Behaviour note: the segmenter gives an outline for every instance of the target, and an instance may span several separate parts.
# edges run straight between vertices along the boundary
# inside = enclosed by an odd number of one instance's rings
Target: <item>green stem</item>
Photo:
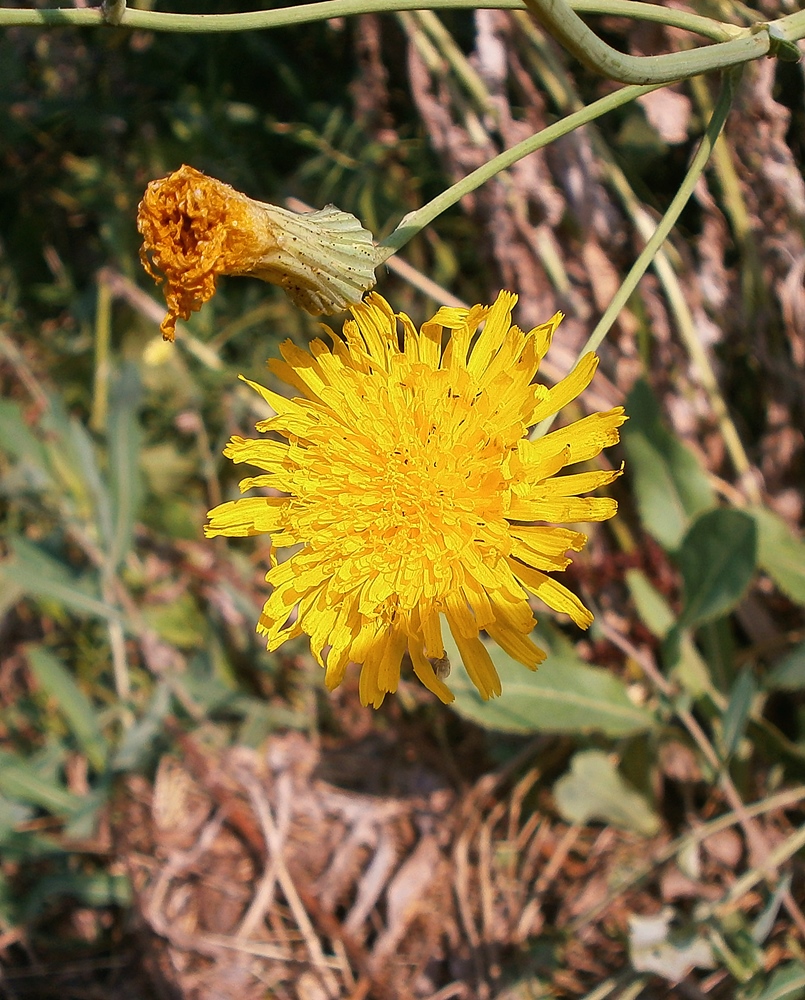
[[[707,905],[706,910],[714,914],[723,914],[729,912],[739,900],[755,886],[766,877],[769,872],[779,868],[805,846],[805,826],[796,830],[784,841],[768,853],[764,859],[762,867],[758,866],[752,868],[733,883],[723,900]]]
[[[726,75],[709,124],[683,181],[662,219],[651,236],[593,331],[579,353],[579,357],[598,348],[674,226],[688,201],[711,155],[715,143],[723,128],[730,109],[737,81],[736,76],[739,70]],[[698,337],[686,338],[686,346],[695,353],[694,360],[708,387],[712,388],[707,374],[715,378],[705,356],[703,365]],[[544,420],[533,429],[530,436],[535,439],[545,434],[553,424],[556,415]],[[727,444],[740,471],[744,471],[744,462],[741,458],[743,450],[739,440],[737,453],[733,454],[735,442],[729,434]],[[723,403],[716,386],[710,401],[717,397]]]
[[[596,350],[603,340],[623,307],[637,286],[652,260],[674,226],[687,203],[711,155],[715,142],[723,128],[732,103],[736,82],[735,74],[728,74],[725,78],[711,119],[686,175],[663,217],[581,351],[580,356],[587,352]]]
[[[378,245],[378,263],[382,263],[400,249],[425,227],[446,210],[456,204],[460,199],[524,157],[540,149],[577,128],[594,120],[604,114],[658,88],[656,85],[625,87],[582,108],[496,156],[441,193],[425,205],[405,216],[393,232]]]
[[[212,15],[167,13],[126,8],[120,21],[125,27],[159,31],[184,32],[223,32],[257,30],[311,22],[337,16],[410,10],[501,9],[525,10],[524,0],[434,0],[394,0],[393,4],[381,0],[323,0],[274,10]],[[744,30],[705,17],[652,4],[626,0],[573,0],[572,8],[586,14],[623,16],[662,23],[687,30],[718,41],[729,39]],[[0,9],[0,26],[27,26],[50,27],[61,25],[101,26],[107,23],[101,8],[54,8],[50,9]],[[790,37],[799,37],[794,29],[790,29]]]
[[[805,10],[803,10],[789,15],[769,23],[769,30],[772,38],[782,40],[793,43],[798,41],[805,37]]]
[[[112,290],[101,274],[98,278],[96,305],[95,336],[95,362],[94,383],[90,423],[93,430],[99,433],[105,432],[107,423],[109,390],[112,301]]]
[[[769,25],[758,24],[744,30],[740,37],[695,49],[652,56],[633,56],[622,53],[608,45],[590,29],[564,0],[525,0],[528,9],[538,22],[585,66],[611,79],[630,84],[670,83],[703,73],[726,69],[767,55],[773,46]],[[784,34],[778,22],[774,30],[774,38],[782,38]]]

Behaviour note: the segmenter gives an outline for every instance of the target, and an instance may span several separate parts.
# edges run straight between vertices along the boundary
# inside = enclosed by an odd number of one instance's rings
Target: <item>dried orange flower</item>
[[[160,284],[164,280],[168,313],[161,325],[164,340],[174,340],[177,318],[186,319],[214,295],[218,275],[250,275],[282,287],[294,303],[314,315],[337,313],[360,301],[362,294],[375,285],[374,268],[378,261],[371,233],[362,227],[357,218],[331,205],[321,210],[300,215],[253,199],[185,164],[179,170],[149,184],[139,206],[137,224],[144,241],[139,255],[146,271]]]

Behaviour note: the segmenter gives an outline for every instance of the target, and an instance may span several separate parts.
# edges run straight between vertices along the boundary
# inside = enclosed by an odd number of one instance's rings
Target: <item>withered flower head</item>
[[[313,315],[337,313],[360,301],[363,293],[374,286],[377,257],[371,233],[363,228],[356,217],[330,205],[319,211],[299,214],[255,200],[185,164],[179,170],[149,184],[139,206],[137,224],[144,241],[139,255],[146,271],[159,283],[164,282],[168,313],[160,326],[165,340],[174,340],[176,319],[186,319],[214,295],[218,275],[250,275],[281,286],[295,303]]]

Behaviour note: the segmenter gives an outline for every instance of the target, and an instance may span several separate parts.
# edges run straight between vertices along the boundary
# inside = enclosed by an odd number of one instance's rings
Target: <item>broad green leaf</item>
[[[28,426],[23,416],[21,407],[18,403],[6,400],[0,400],[0,448],[19,462],[28,467],[37,484],[43,486],[51,483],[46,450],[41,440]]]
[[[0,564],[0,579],[16,586],[33,598],[50,599],[79,614],[87,614],[109,620],[122,621],[121,611],[98,598],[99,590],[96,582],[85,577],[76,577],[66,566],[23,538],[18,536],[9,539],[13,558]]]
[[[49,466],[62,492],[70,499],[75,514],[82,522],[91,523],[97,518],[91,485],[85,480],[82,457],[76,449],[76,441],[72,428],[75,421],[70,417],[60,396],[54,393],[49,398],[50,407],[42,417],[42,427],[45,434],[44,444],[47,454]]]
[[[84,799],[52,781],[46,779],[39,774],[32,763],[5,751],[0,751],[0,792],[12,799],[42,807],[55,814],[65,814],[70,816],[84,809]]]
[[[102,545],[106,548],[110,545],[112,534],[112,517],[109,491],[98,466],[95,446],[91,437],[86,429],[78,420],[73,418],[69,426],[72,448],[93,503],[94,519]]]
[[[666,664],[667,668],[678,681],[686,692],[694,698],[698,698],[713,691],[714,687],[708,663],[700,653],[691,635],[687,630],[680,634],[677,655],[673,663]]]
[[[701,515],[685,535],[676,557],[683,577],[685,602],[678,624],[682,627],[691,627],[717,618],[731,611],[739,602],[753,575],[756,563],[757,534],[754,519],[741,511],[730,509],[717,509]]]
[[[135,365],[126,365],[114,387],[112,407],[110,412],[108,441],[109,445],[111,490],[114,515],[114,526],[109,555],[110,564],[114,569],[124,560],[130,548],[142,493],[139,466],[139,456],[141,436],[138,414],[141,393],[139,378]]]
[[[738,676],[733,685],[727,707],[722,721],[721,749],[724,760],[729,760],[733,755],[745,733],[753,700],[758,688],[753,675],[750,669],[745,668]]]
[[[771,976],[768,983],[759,995],[755,996],[755,1000],[799,1000],[805,996],[805,965],[798,961],[792,961],[776,969]]]
[[[765,678],[762,685],[769,690],[800,690],[805,688],[805,642],[797,646],[779,661]]]
[[[736,655],[734,631],[728,617],[720,616],[696,627],[696,638],[708,668],[709,674],[716,688],[725,695],[732,688],[736,674]]]
[[[590,750],[577,753],[573,758],[570,771],[556,782],[553,790],[557,808],[563,817],[570,822],[580,824],[598,821],[649,836],[656,834],[660,827],[660,821],[645,798],[624,780],[611,756],[600,750]]]
[[[656,589],[641,570],[631,569],[626,571],[626,582],[642,623],[649,629],[656,638],[664,638],[675,623],[675,616],[670,606],[666,600]]]
[[[100,771],[104,766],[108,749],[92,704],[65,667],[47,650],[41,647],[29,646],[26,651],[32,672],[43,690],[55,700],[74,736],[94,768]]]
[[[654,715],[632,703],[622,682],[606,670],[589,666],[578,658],[572,646],[555,631],[542,626],[534,635],[534,641],[548,652],[548,657],[534,673],[515,661],[493,643],[488,643],[487,648],[501,678],[502,696],[487,702],[483,701],[464,670],[458,668],[462,659],[446,626],[443,630],[446,651],[453,668],[448,684],[456,697],[453,707],[460,713],[487,729],[515,733],[528,733],[536,731],[588,732],[597,731],[616,737],[650,729],[655,725]]]
[[[635,385],[626,402],[626,411],[631,418],[621,431],[628,460],[628,466],[641,519],[648,532],[667,550],[672,551],[678,547],[692,518],[715,505],[715,497],[706,475],[695,456],[664,426],[660,410],[648,384],[639,380]]]
[[[696,698],[712,690],[712,681],[707,664],[699,652],[689,632],[683,631],[674,634],[673,641],[665,644],[663,650],[666,668],[673,673],[687,691]],[[642,623],[659,639],[666,640],[674,627],[676,619],[670,605],[651,583],[641,570],[633,569],[626,572],[626,582]]]
[[[805,542],[794,534],[783,519],[765,507],[755,507],[751,511],[758,528],[758,566],[771,577],[782,592],[795,602],[805,605]]]

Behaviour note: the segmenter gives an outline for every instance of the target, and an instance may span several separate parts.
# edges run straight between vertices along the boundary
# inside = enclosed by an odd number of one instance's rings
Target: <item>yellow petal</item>
[[[533,643],[527,635],[492,624],[485,629],[493,640],[511,657],[532,670],[536,670],[538,665],[545,660],[547,654]]]
[[[618,429],[627,419],[622,406],[609,411],[594,413],[563,428],[553,431],[534,441],[524,440],[516,450],[524,463],[529,466],[537,466],[566,447],[571,449],[567,464],[573,464],[594,458],[606,447],[613,445],[619,441]]]
[[[532,329],[529,334],[534,340],[538,358],[541,360],[545,355],[549,348],[556,330],[564,317],[564,313],[558,312],[546,322]]]
[[[446,616],[452,634],[460,653],[465,668],[471,680],[484,700],[501,695],[501,686],[499,676],[488,652],[478,636],[471,638],[462,633],[457,623],[452,620],[449,611]]]
[[[264,533],[270,534],[281,527],[282,508],[285,502],[283,498],[255,497],[225,502],[209,512],[210,523],[204,527],[206,536],[228,535],[234,537],[246,537]]]
[[[598,365],[598,357],[593,353],[589,351],[569,374],[549,390],[545,398],[537,400],[526,421],[530,427],[557,412],[583,392],[592,380]]]
[[[568,614],[577,625],[584,629],[588,628],[593,620],[592,614],[572,592],[552,578],[530,567],[521,564],[512,559],[510,563],[513,572],[529,591],[539,598],[549,607],[556,611]]]
[[[603,521],[614,516],[618,508],[617,501],[609,497],[598,498],[574,497],[549,499],[545,498],[522,500],[513,496],[506,516],[513,520],[554,522],[558,524]]]
[[[511,313],[517,301],[517,296],[511,292],[501,291],[498,295],[496,301],[490,308],[485,321],[485,325],[475,344],[467,367],[470,374],[479,379],[501,346],[511,326]]]

